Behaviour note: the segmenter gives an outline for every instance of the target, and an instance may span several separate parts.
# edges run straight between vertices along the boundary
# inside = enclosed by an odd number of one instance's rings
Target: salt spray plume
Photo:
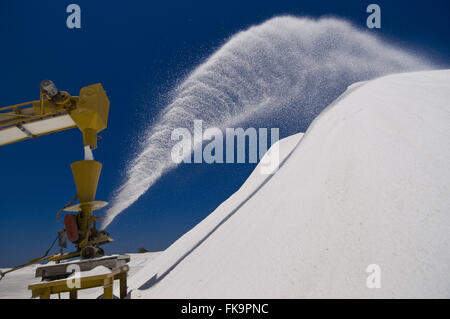
[[[196,68],[174,91],[171,103],[164,108],[156,122],[150,125],[139,150],[128,163],[125,180],[113,195],[112,204],[103,221],[102,228],[107,227],[116,216],[131,205],[153,185],[164,173],[176,167],[170,156],[172,147],[176,142],[171,140],[172,129],[181,127],[193,130],[193,120],[202,119],[204,129],[213,126],[223,129],[256,122],[264,127],[279,127],[292,134],[304,129],[319,113],[349,85],[356,82],[395,72],[428,69],[430,65],[417,57],[383,42],[368,33],[357,29],[344,20],[332,18],[313,19],[284,16],[274,18],[236,34],[203,63]]]

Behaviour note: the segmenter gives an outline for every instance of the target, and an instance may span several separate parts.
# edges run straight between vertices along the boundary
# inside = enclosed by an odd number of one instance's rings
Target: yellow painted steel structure
[[[107,122],[109,110],[109,100],[101,84],[95,84],[81,89],[76,109],[70,112],[71,117],[83,134],[84,145],[89,146],[94,150],[97,146],[97,134],[107,127]]]
[[[130,268],[126,265],[118,269],[114,270],[110,273],[79,278],[79,287],[70,288],[67,284],[67,279],[41,283],[33,284],[28,286],[28,289],[32,291],[32,298],[49,299],[52,294],[58,294],[68,292],[70,299],[77,299],[79,290],[81,290],[99,287],[104,287],[104,292],[103,299],[113,299],[113,290],[114,280],[119,280],[120,284],[120,299],[126,298],[127,292],[127,273]]]
[[[82,88],[78,97],[57,89],[51,81],[46,80],[41,83],[40,99],[33,101],[0,108],[0,146],[72,128],[78,127],[82,133],[84,146],[93,149],[97,148],[98,133],[106,128],[108,119],[110,102],[101,84],[94,84]],[[62,211],[77,212],[77,223],[79,238],[75,243],[77,251],[72,253],[60,254],[33,259],[29,263],[14,268],[0,274],[1,278],[7,273],[24,267],[28,265],[44,261],[57,261],[75,257],[90,258],[103,254],[103,250],[97,246],[113,241],[107,233],[96,229],[96,216],[91,212],[106,205],[107,202],[95,201],[95,196],[102,166],[100,162],[92,160],[83,160],[72,163],[71,167],[77,191],[76,197],[58,213],[56,217],[59,221],[59,215]],[[76,198],[81,202],[76,205],[72,205]]]
[[[79,96],[72,96],[68,93],[63,91],[58,92],[55,96],[51,97],[41,88],[40,95],[40,100],[32,101],[0,108],[0,146],[60,131],[77,127],[82,131],[84,144],[85,146],[89,146],[94,150],[97,146],[97,134],[107,127],[110,102],[101,84],[94,84],[81,89]]]
[[[113,241],[105,231],[97,231],[95,224],[96,216],[91,213],[95,210],[103,207],[108,203],[94,200],[101,171],[102,165],[100,162],[92,160],[81,160],[71,164],[72,171],[77,191],[77,196],[81,204],[79,204],[64,208],[63,211],[73,212],[77,212],[77,222],[79,230],[79,235],[80,239],[77,243],[82,258],[92,258],[102,253],[98,246]]]

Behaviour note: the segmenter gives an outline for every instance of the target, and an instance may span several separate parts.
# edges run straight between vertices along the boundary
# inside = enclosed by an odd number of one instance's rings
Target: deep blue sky
[[[39,98],[39,81],[49,78],[61,89],[77,95],[81,87],[99,82],[103,84],[111,101],[111,108],[108,129],[101,133],[102,139],[94,155],[104,166],[97,195],[97,200],[107,200],[123,178],[123,168],[142,132],[165,104],[164,96],[190,71],[219,47],[230,36],[238,31],[277,15],[286,14],[315,17],[330,15],[346,18],[361,28],[365,27],[367,14],[364,9],[371,3],[378,3],[382,9],[382,28],[373,32],[398,45],[426,55],[444,67],[450,66],[449,16],[449,1],[332,1],[178,1],[87,1],[76,0],[34,1],[0,0],[0,107]],[[1,180],[0,187],[0,266],[12,266],[42,255],[63,225],[56,223],[55,214],[75,193],[69,164],[83,158],[81,133],[75,129],[11,145],[0,147]],[[165,176],[135,204],[114,220],[108,230],[115,239],[115,243],[104,247],[107,253],[135,252],[140,246],[152,251],[164,249],[205,217],[236,190],[250,173],[254,165],[192,165],[178,169]],[[80,4],[82,11],[82,29],[71,30],[66,27],[66,6],[71,3]]]

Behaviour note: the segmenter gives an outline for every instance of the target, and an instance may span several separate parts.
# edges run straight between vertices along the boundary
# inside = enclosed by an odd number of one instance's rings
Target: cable
[[[50,251],[53,247],[57,240],[59,236],[57,236],[51,245],[45,253],[41,258],[46,257]]]

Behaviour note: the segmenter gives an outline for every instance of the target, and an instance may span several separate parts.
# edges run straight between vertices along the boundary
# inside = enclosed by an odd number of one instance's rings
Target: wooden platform
[[[69,265],[77,265],[80,267],[80,271],[88,271],[93,269],[98,266],[104,266],[112,270],[116,270],[126,265],[130,261],[130,257],[127,255],[118,255],[114,256],[109,256],[93,259],[84,260],[78,261],[71,261],[63,263],[46,266],[42,266],[37,268],[35,273],[35,277],[42,277],[43,280],[53,280],[67,278],[72,272],[67,270]]]
[[[113,290],[114,280],[120,280],[120,298],[122,299],[126,297],[127,293],[127,273],[129,269],[128,265],[126,265],[106,274],[82,277],[79,278],[79,287],[70,287],[67,281],[71,279],[58,280],[30,285],[27,288],[32,291],[32,298],[49,299],[52,294],[58,294],[66,292],[69,292],[70,299],[77,299],[78,295],[78,291],[91,288],[100,287],[104,287],[104,299],[113,299]]]

